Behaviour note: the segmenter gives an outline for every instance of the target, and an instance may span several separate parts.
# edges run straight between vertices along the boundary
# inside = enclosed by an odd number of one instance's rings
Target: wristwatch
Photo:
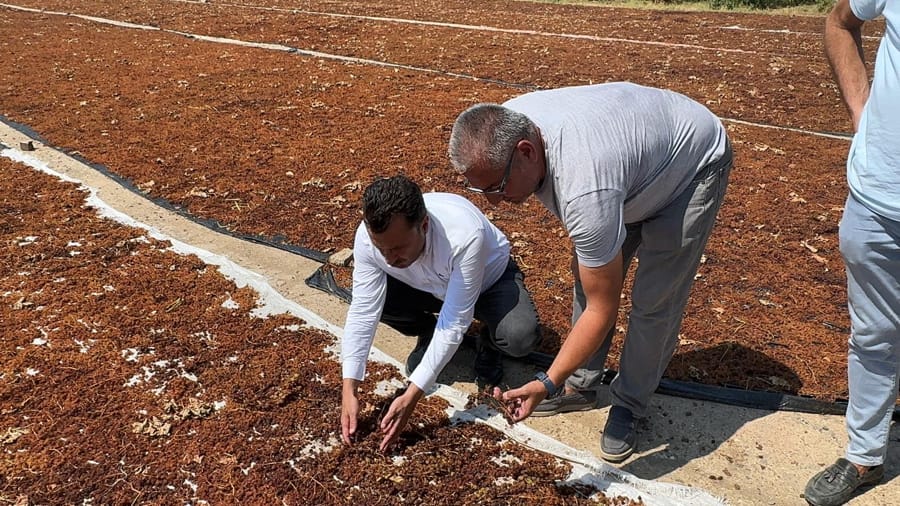
[[[534,378],[542,383],[546,389],[548,393],[548,397],[552,397],[556,392],[558,388],[552,381],[545,372],[541,371],[542,372],[537,372],[534,376]]]

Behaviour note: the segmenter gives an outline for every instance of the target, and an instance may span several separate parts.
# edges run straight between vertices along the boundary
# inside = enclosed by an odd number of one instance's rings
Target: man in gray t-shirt
[[[618,374],[610,386],[612,405],[601,440],[601,456],[612,461],[622,461],[633,452],[636,440],[635,419],[646,416],[649,400],[675,350],[683,312],[695,273],[725,192],[732,163],[731,146],[722,123],[702,105],[674,92],[624,83],[610,83],[527,93],[501,105],[480,103],[463,112],[454,123],[448,152],[453,166],[468,179],[467,189],[484,195],[493,205],[503,201],[522,204],[532,193],[564,224],[574,246],[573,271],[576,280],[571,331],[551,367],[534,381],[499,395],[511,405],[517,418],[594,408],[614,327],[624,278],[632,256],[640,259],[632,289],[632,307]]]

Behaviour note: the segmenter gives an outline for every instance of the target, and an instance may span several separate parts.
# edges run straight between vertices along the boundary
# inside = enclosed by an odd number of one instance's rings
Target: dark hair
[[[426,210],[423,196],[421,190],[417,184],[405,176],[399,175],[393,177],[376,180],[365,189],[363,196],[363,209],[365,222],[373,233],[381,233],[386,230],[395,214],[403,215],[409,224],[414,225],[420,223],[426,217]]]

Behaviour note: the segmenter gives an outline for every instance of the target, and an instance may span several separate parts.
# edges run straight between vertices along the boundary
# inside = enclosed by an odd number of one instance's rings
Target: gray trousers
[[[690,185],[672,202],[653,216],[641,222],[626,225],[627,234],[622,249],[624,271],[628,270],[632,258],[636,255],[639,263],[634,278],[631,295],[632,305],[618,373],[610,385],[611,403],[629,409],[638,418],[646,416],[650,398],[656,388],[676,348],[685,305],[703,252],[725,193],[733,159],[730,146],[723,157],[700,170]],[[595,390],[600,386],[609,349],[615,330],[613,326],[597,352],[567,380],[567,386],[579,390]],[[572,324],[576,322],[587,304],[581,283],[576,282],[574,289]]]
[[[884,462],[887,449],[891,419],[898,393],[898,378],[900,374],[900,222],[889,220],[875,214],[851,196],[847,199],[840,226],[840,249],[845,263],[848,282],[848,301],[851,324],[848,359],[849,401],[846,415],[849,443],[846,454],[848,460],[859,465],[874,466]]]

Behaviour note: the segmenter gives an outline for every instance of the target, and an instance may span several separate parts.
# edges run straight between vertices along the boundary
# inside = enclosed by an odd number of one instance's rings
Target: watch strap
[[[552,381],[545,372],[542,371],[535,374],[534,378],[542,383],[546,389],[548,393],[548,397],[551,397],[557,392],[558,388]]]

